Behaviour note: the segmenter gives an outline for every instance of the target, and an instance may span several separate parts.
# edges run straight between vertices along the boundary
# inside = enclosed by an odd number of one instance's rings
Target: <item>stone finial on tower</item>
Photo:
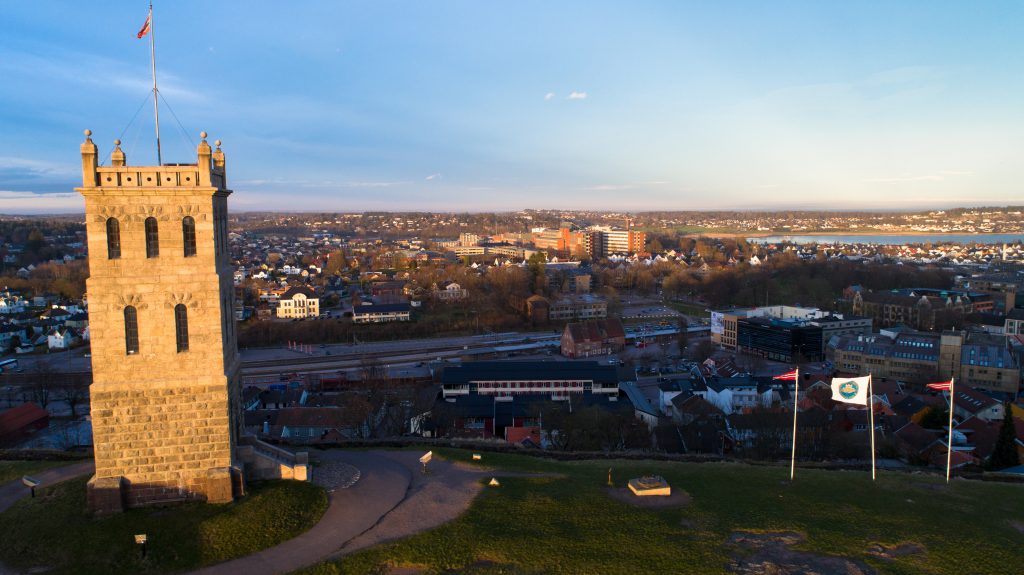
[[[83,187],[92,187],[97,185],[97,147],[92,141],[90,137],[92,134],[91,130],[87,129],[83,131],[86,137],[85,141],[81,144],[80,148],[82,156],[83,182]]]
[[[221,148],[221,140],[217,140],[213,143],[216,147],[212,154],[212,158],[214,167],[222,177],[222,186],[227,188],[225,162],[225,156]]]
[[[115,139],[114,144],[115,144],[115,148],[111,155],[111,165],[119,167],[126,165],[126,156],[120,147],[121,142],[119,139]]]
[[[201,141],[198,147],[198,161],[197,165],[199,173],[199,184],[202,186],[211,186],[211,149],[206,140],[208,134],[204,131],[200,133]]]

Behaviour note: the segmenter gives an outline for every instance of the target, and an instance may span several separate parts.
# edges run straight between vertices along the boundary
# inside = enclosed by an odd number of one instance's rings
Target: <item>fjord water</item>
[[[800,244],[831,244],[835,243],[844,244],[867,244],[890,245],[921,244],[925,243],[996,244],[1024,242],[1024,234],[921,234],[887,235],[865,234],[861,235],[839,234],[835,235],[777,235],[747,238],[749,242],[768,243],[790,242]]]

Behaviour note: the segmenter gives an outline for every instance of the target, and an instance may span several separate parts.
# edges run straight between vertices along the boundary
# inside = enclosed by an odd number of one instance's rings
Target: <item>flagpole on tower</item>
[[[158,94],[155,59],[155,32],[153,18],[153,9],[152,2],[150,2],[147,20],[140,31],[137,36],[140,39],[148,33],[150,37],[151,51],[151,68],[153,84],[152,90],[153,94],[155,123],[155,129],[157,153],[158,165],[162,165],[162,158],[160,136]]]
[[[873,412],[873,385],[872,383],[873,377],[869,372],[868,381],[868,395],[867,402],[869,413],[870,425],[869,423],[870,431],[871,460],[872,464],[872,480],[876,480],[876,464],[875,441],[875,430]]]
[[[950,377],[949,402],[949,430],[947,450],[947,465],[946,480],[949,484],[951,471],[951,456],[953,448],[953,422],[954,400],[955,377]]]
[[[795,371],[794,386],[794,402],[793,423],[792,440],[791,463],[790,478],[793,482],[795,474],[795,458],[796,448],[797,426],[798,396],[799,380],[799,367],[797,367]]]

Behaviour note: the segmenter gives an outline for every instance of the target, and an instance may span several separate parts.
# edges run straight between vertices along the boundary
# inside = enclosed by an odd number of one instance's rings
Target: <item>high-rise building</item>
[[[242,476],[234,450],[240,434],[239,361],[232,307],[232,271],[228,255],[227,198],[231,192],[227,187],[224,156],[218,141],[213,151],[202,132],[196,163],[130,167],[117,141],[109,166],[98,166],[97,148],[88,131],[81,147],[83,185],[77,190],[85,199],[90,276],[88,280],[93,383],[90,390],[96,469],[87,489],[90,508],[102,514],[149,504],[187,500],[226,502],[242,489]]]
[[[611,230],[604,233],[604,247],[605,255],[616,254],[629,254],[643,251],[646,241],[646,233],[630,230]]]

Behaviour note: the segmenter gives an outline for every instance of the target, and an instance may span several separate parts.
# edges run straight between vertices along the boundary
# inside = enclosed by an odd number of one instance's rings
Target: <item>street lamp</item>
[[[147,534],[134,534],[134,540],[136,544],[141,546],[141,554],[143,559],[145,559],[147,552]]]
[[[22,483],[26,486],[30,488],[31,492],[31,497],[34,498],[35,496],[35,488],[40,485],[41,481],[35,478],[26,475],[22,477]]]

